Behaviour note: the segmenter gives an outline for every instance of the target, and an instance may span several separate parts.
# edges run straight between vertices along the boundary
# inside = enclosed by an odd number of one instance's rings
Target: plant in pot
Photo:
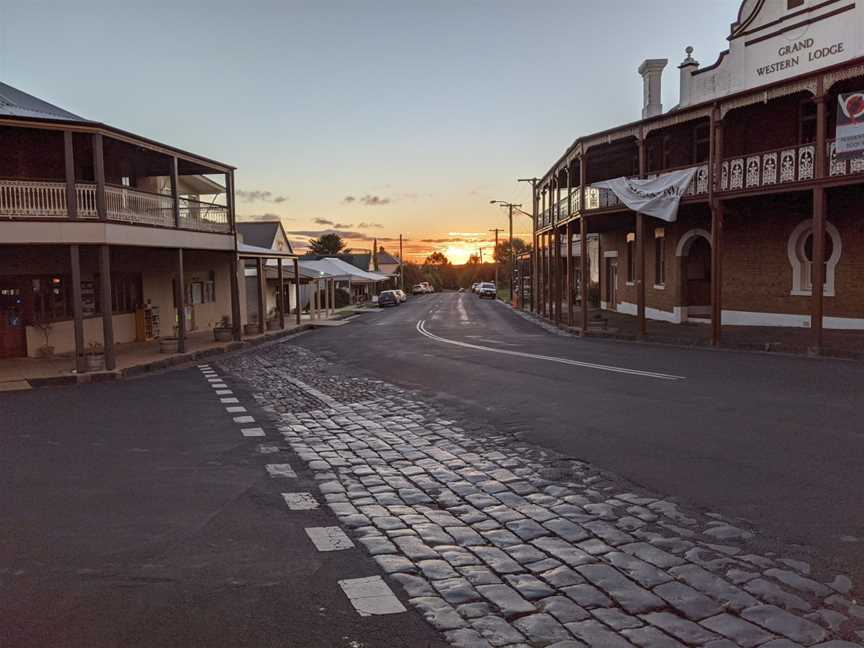
[[[50,344],[50,335],[53,329],[53,323],[44,318],[44,314],[40,313],[35,316],[31,326],[37,330],[44,336],[45,344],[38,349],[39,357],[46,358],[51,358],[54,354],[54,346]]]
[[[223,315],[220,321],[213,329],[214,337],[215,341],[231,341],[233,338],[233,328],[230,319],[227,315]]]
[[[279,318],[277,309],[274,307],[268,311],[267,315],[266,326],[267,330],[275,330],[279,328]]]
[[[159,338],[160,350],[161,353],[177,353],[179,341],[178,336],[179,328],[176,324],[173,328],[173,336],[165,336]]]
[[[102,345],[97,342],[91,342],[88,346],[85,352],[85,361],[88,372],[102,371],[105,367],[104,349]]]
[[[244,327],[244,331],[246,335],[256,335],[263,332],[262,328],[259,324],[257,320],[257,315],[250,315],[249,321]]]

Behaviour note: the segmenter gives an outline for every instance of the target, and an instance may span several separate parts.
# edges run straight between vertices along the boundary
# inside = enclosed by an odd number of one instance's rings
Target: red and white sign
[[[855,93],[842,94],[838,95],[838,103],[836,137],[836,155],[850,155],[864,151],[864,92],[853,92]]]

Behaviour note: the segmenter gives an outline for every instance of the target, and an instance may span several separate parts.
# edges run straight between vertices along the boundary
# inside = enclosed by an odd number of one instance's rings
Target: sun
[[[466,263],[472,252],[469,248],[459,245],[449,245],[444,251],[444,253],[452,264],[459,265]]]

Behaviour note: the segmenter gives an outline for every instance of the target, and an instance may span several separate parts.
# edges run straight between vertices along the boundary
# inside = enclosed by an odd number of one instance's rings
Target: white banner
[[[664,173],[654,178],[646,179],[619,177],[614,179],[592,183],[593,187],[609,189],[631,210],[669,222],[674,222],[677,218],[677,213],[680,199],[690,184],[697,170],[696,168],[681,170]]]
[[[838,95],[838,105],[836,127],[836,152],[839,157],[852,157],[864,149],[864,93],[857,92]]]

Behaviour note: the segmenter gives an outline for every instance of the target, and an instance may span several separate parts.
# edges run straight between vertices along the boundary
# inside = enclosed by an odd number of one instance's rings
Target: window
[[[803,6],[805,0],[787,0],[787,10],[789,10],[797,8]]]
[[[812,220],[807,220],[797,226],[790,237],[787,246],[787,253],[793,272],[792,295],[812,295],[813,259],[813,241]],[[839,232],[833,224],[826,222],[826,231],[824,257],[825,261],[824,274],[824,296],[835,296],[835,271],[841,255],[841,241]]]
[[[799,144],[813,143],[816,139],[816,129],[817,125],[816,104],[810,100],[804,100],[799,105]]]
[[[662,227],[655,229],[654,251],[655,259],[655,286],[661,286],[665,285],[666,276],[665,249],[665,231]]]
[[[72,318],[72,306],[70,284],[67,276],[51,276],[49,277],[41,277],[32,279],[33,302],[33,312],[34,318],[43,321],[54,321]]]
[[[633,284],[636,280],[635,237],[635,233],[628,233],[626,237],[627,272],[627,282]]]

